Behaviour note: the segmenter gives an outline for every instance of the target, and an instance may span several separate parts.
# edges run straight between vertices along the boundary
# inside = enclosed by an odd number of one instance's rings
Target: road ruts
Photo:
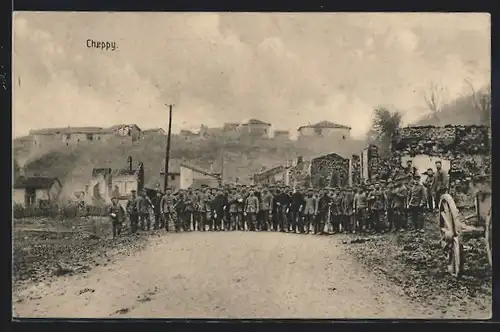
[[[166,235],[151,238],[147,248],[133,255],[122,258],[106,266],[97,266],[85,275],[61,277],[48,285],[35,285],[14,296],[14,311],[20,317],[139,318],[167,317],[188,318],[439,318],[438,313],[429,308],[425,310],[409,302],[392,285],[360,267],[356,261],[342,251],[342,245],[337,237],[261,232],[238,232],[204,233],[193,232]]]

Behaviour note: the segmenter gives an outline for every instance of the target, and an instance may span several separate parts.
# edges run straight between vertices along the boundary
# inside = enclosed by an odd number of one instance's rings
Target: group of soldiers
[[[146,190],[137,193],[133,190],[124,210],[116,198],[112,199],[110,214],[113,225],[113,236],[119,235],[125,218],[129,220],[132,234],[140,230],[163,229],[177,231],[271,231],[318,234],[329,234],[345,232],[356,233],[398,231],[412,227],[417,230],[423,230],[425,210],[433,210],[439,198],[447,189],[447,174],[441,168],[439,160],[436,164],[437,171],[435,175],[430,168],[426,181],[421,183],[419,174],[410,162],[407,168],[390,179],[370,182],[353,187],[341,187],[317,189],[309,188],[293,188],[283,185],[239,185],[210,188],[179,190],[175,192],[168,187],[165,193],[157,191],[155,197],[148,197]]]

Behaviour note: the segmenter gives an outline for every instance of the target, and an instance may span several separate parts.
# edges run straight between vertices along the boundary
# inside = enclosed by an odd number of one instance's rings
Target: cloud
[[[324,14],[142,13],[34,13],[25,12],[14,15],[14,76],[20,78],[21,84],[14,87],[14,132],[26,134],[30,128],[73,125],[109,125],[125,122],[136,122],[142,127],[166,126],[166,104],[175,103],[174,131],[184,127],[195,128],[202,124],[214,125],[254,117],[273,123],[276,128],[294,131],[304,123],[326,120],[350,125],[356,135],[362,135],[370,125],[371,110],[378,105],[389,104],[402,111],[406,118],[415,118],[425,105],[421,92],[433,81],[443,82],[451,99],[465,92],[463,79],[467,78],[479,85],[488,82],[490,55],[489,17],[473,14]],[[113,52],[86,48],[86,39],[115,41],[119,48]]]

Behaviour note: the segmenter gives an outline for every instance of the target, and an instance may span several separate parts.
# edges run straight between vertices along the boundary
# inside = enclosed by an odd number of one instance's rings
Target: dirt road
[[[61,277],[49,284],[34,285],[13,296],[14,310],[18,317],[46,317],[111,318],[115,317],[156,318],[164,317],[179,318],[384,318],[440,318],[440,313],[430,308],[425,309],[408,301],[396,287],[364,269],[344,251],[340,238],[335,237],[273,233],[230,232],[226,233],[201,233],[193,232],[152,237],[145,249],[132,255],[120,258],[104,266],[97,266],[85,274]]]

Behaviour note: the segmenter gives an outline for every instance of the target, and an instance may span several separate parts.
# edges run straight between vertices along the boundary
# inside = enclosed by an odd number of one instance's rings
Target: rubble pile
[[[360,156],[358,155],[352,155],[351,162],[351,171],[352,183],[353,185],[357,185],[361,183],[361,165]]]
[[[111,251],[122,248],[126,253],[130,253],[142,247],[145,242],[145,238],[138,236],[123,236],[114,240],[107,236],[96,236],[92,233],[85,231],[76,231],[56,229],[52,227],[38,228],[40,229],[13,227],[13,282],[19,284],[26,281],[39,281],[48,280],[56,275],[61,269],[75,273],[84,272],[97,265],[104,265],[111,261]],[[86,228],[81,225],[74,228]]]
[[[321,188],[328,187],[343,186],[348,185],[349,173],[349,159],[344,158],[334,153],[330,154],[313,159],[311,165],[311,174],[313,181],[313,186]]]
[[[371,271],[381,274],[401,287],[405,294],[416,301],[428,301],[432,308],[438,307],[444,314],[453,306],[452,302],[460,302],[460,310],[464,312],[470,312],[478,309],[487,311],[491,304],[491,285],[492,275],[490,266],[487,260],[486,249],[483,239],[471,239],[464,243],[465,257],[464,275],[458,281],[448,274],[446,265],[447,260],[439,242],[440,238],[436,214],[427,214],[424,233],[410,231],[396,234],[388,234],[370,237],[370,241],[365,242],[362,246],[352,244],[346,241],[345,249],[356,257]]]

